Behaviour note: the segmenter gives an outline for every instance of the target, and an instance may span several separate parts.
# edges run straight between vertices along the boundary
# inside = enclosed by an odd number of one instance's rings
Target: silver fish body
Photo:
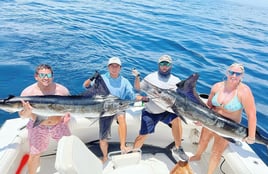
[[[118,98],[111,95],[105,96],[98,95],[93,97],[81,96],[67,96],[50,95],[46,96],[24,96],[18,97],[12,96],[6,99],[0,99],[0,109],[11,113],[21,111],[23,108],[21,100],[27,101],[30,103],[33,109],[32,112],[37,115],[46,117],[53,116],[63,116],[66,112],[70,113],[72,117],[80,117],[97,118],[103,116],[108,116],[113,115],[118,112],[127,109],[133,101],[126,100],[122,100]]]

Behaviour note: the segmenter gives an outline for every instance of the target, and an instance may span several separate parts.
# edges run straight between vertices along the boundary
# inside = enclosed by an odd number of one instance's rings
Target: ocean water
[[[96,71],[105,72],[108,58],[112,56],[119,56],[123,63],[122,75],[126,76],[133,84],[134,78],[131,74],[131,69],[135,68],[140,71],[142,77],[151,72],[157,70],[156,60],[163,54],[170,54],[174,60],[172,72],[183,80],[196,71],[201,75],[197,85],[197,91],[201,93],[209,93],[211,85],[224,79],[226,67],[234,62],[243,63],[246,69],[246,74],[243,80],[252,90],[255,99],[257,110],[258,127],[268,138],[268,115],[267,111],[268,105],[267,93],[268,89],[268,7],[268,2],[264,0],[247,1],[239,0],[204,0],[200,1],[190,0],[157,0],[153,1],[141,0],[120,0],[116,1],[110,0],[100,0],[96,1],[84,0],[1,0],[0,7],[0,98],[4,98],[10,95],[18,95],[27,86],[35,82],[33,75],[35,66],[42,63],[50,64],[54,68],[55,76],[55,81],[65,85],[74,95],[83,91],[82,82]],[[254,150],[268,165],[268,149],[261,145],[253,145]],[[0,126],[7,119],[19,117],[16,113],[11,115],[0,110]],[[246,124],[246,118],[241,123]]]

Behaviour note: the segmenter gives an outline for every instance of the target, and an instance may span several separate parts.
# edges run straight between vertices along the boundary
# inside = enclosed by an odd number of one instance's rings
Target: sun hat
[[[162,55],[159,59],[158,63],[166,61],[165,62],[173,63],[172,62],[172,58],[168,55]]]
[[[117,57],[111,57],[108,62],[108,66],[111,64],[117,64],[121,66],[121,60]]]

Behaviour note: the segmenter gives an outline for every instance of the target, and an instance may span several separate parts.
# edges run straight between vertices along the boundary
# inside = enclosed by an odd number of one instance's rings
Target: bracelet
[[[249,137],[245,138],[250,141],[255,141],[255,138]]]
[[[255,138],[250,137],[246,137],[245,140],[246,143],[250,144],[254,144],[255,142]]]

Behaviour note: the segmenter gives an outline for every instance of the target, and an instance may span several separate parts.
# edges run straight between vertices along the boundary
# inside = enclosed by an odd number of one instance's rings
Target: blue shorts
[[[101,140],[106,139],[110,139],[111,137],[111,126],[113,122],[115,115],[111,116],[101,117],[99,121],[99,139]]]
[[[141,124],[140,135],[144,135],[152,133],[155,131],[155,127],[159,121],[160,121],[168,125],[170,125],[171,121],[179,116],[176,115],[176,114],[168,112],[167,111],[162,113],[157,114],[153,114],[148,112],[143,109],[142,112],[141,120]]]
[[[118,116],[119,115],[125,115],[125,112],[123,111],[121,112],[120,112],[114,115],[110,116],[101,117],[99,121],[99,139],[102,140],[107,139],[111,139],[111,128],[114,118]]]

